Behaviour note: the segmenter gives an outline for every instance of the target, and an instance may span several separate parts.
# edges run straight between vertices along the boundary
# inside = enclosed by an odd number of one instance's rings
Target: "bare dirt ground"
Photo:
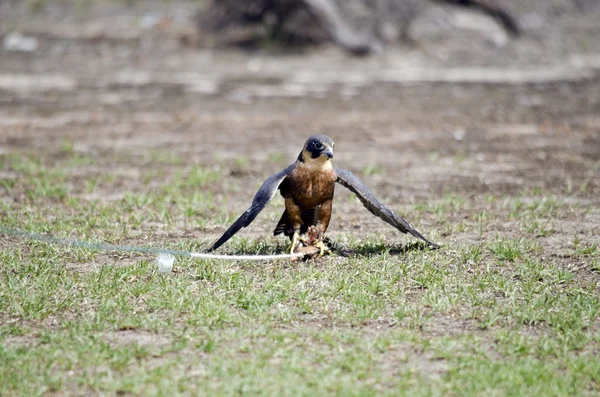
[[[3,35],[16,31],[38,39],[39,47],[33,52],[0,51],[0,154],[25,153],[39,157],[48,167],[60,162],[66,151],[93,158],[93,164],[82,164],[69,175],[69,195],[110,202],[166,184],[177,171],[201,165],[221,176],[206,185],[221,210],[200,212],[194,224],[180,224],[161,234],[162,225],[141,222],[141,236],[153,228],[156,237],[171,242],[183,237],[197,239],[203,247],[224,231],[228,222],[246,208],[263,179],[294,160],[305,139],[313,133],[326,133],[336,141],[336,164],[360,174],[381,200],[419,225],[419,229],[452,252],[453,246],[498,238],[518,239],[524,235],[522,220],[509,217],[512,199],[550,197],[566,205],[551,221],[552,233],[535,238],[541,258],[575,272],[580,282],[598,285],[599,275],[588,259],[566,255],[576,238],[591,246],[600,242],[600,7],[590,1],[585,12],[568,2],[507,1],[521,18],[526,35],[518,41],[502,38],[502,32],[485,17],[459,10],[432,7],[413,24],[417,47],[393,46],[371,58],[350,58],[334,46],[291,53],[265,50],[249,52],[184,45],[180,39],[194,33],[190,18],[197,5],[189,2],[144,2],[128,8],[110,2],[84,9],[55,4],[36,14],[22,4],[0,2]],[[398,246],[407,239],[370,216],[349,194],[338,189],[330,231],[331,236],[383,236],[390,245]],[[251,239],[270,235],[282,204],[278,202],[242,234]],[[430,335],[477,331],[470,322],[440,317],[429,326]],[[4,186],[0,192],[4,204],[20,206],[27,194]],[[476,229],[477,215],[495,210],[484,231]],[[300,327],[327,327],[327,319],[307,318]],[[20,173],[0,168],[0,180],[19,180]],[[111,182],[88,189],[88,181],[112,175]],[[361,333],[377,332],[377,321],[364,325]],[[137,235],[123,242],[145,244],[144,238]],[[51,216],[53,201],[39,201]],[[5,248],[17,240],[2,237]],[[80,263],[75,271],[91,271]],[[441,362],[433,371],[444,372]],[[432,364],[425,356],[424,368]]]

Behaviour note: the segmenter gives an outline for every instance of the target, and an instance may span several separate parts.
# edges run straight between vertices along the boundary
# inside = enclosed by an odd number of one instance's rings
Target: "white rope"
[[[145,247],[121,245],[75,240],[59,238],[49,235],[43,235],[36,233],[5,227],[0,224],[0,234],[14,236],[66,246],[82,248],[93,250],[150,253],[154,253],[159,254],[159,260],[163,254],[177,256],[184,256],[205,259],[240,260],[254,261],[267,260],[290,259],[305,257],[307,253],[284,254],[266,255],[224,255],[182,251],[149,247]]]
[[[283,254],[267,255],[226,255],[212,254],[191,252],[189,256],[193,257],[207,259],[213,259],[236,260],[246,260],[250,261],[255,260],[257,261],[264,260],[291,259],[304,257],[306,253]]]

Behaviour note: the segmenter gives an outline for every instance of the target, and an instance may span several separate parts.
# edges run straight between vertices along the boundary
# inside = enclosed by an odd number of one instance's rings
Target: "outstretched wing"
[[[431,248],[439,248],[439,245],[428,240],[404,219],[397,215],[389,208],[378,201],[364,183],[354,175],[350,171],[336,168],[335,171],[337,175],[337,182],[347,188],[355,194],[363,204],[367,210],[404,233],[408,233],[426,242]]]
[[[228,240],[241,229],[249,225],[272,199],[283,181],[291,172],[295,168],[295,164],[292,164],[282,171],[269,177],[263,184],[255,195],[252,204],[229,228],[206,252],[210,252],[218,248]]]

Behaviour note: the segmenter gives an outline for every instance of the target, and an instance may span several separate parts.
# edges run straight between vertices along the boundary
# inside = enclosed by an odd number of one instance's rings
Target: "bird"
[[[258,215],[274,197],[278,190],[284,199],[285,209],[274,230],[274,235],[283,234],[291,239],[290,253],[294,253],[300,243],[307,244],[306,233],[316,228],[317,236],[324,236],[331,219],[335,185],[340,184],[354,193],[368,211],[403,233],[408,233],[424,241],[431,249],[439,249],[439,245],[427,239],[408,222],[398,215],[388,207],[378,201],[374,195],[364,183],[350,171],[332,166],[332,161],[334,154],[334,141],[326,135],[316,134],[308,138],[295,162],[279,172],[270,176],[262,185],[254,196],[251,206],[233,223],[221,237],[208,248],[207,252],[214,251],[226,242],[241,229],[250,225]],[[320,255],[329,250],[323,241],[317,241],[315,246],[320,249]]]

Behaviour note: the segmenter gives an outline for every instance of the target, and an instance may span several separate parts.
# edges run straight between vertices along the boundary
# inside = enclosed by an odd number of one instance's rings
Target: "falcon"
[[[391,225],[403,233],[409,233],[427,243],[430,248],[437,249],[439,245],[427,239],[410,224],[387,207],[379,202],[365,184],[349,171],[334,167],[331,160],[334,154],[334,143],[330,137],[323,135],[313,135],[306,142],[296,161],[280,172],[269,177],[263,184],[255,195],[251,205],[206,252],[210,252],[221,246],[241,229],[248,226],[274,197],[278,189],[285,201],[285,209],[274,231],[274,235],[283,234],[291,239],[291,253],[294,253],[300,242],[309,245],[305,236],[316,228],[316,234],[322,237],[327,229],[331,218],[335,184],[339,183],[355,194],[369,212]],[[322,241],[317,241],[316,247],[320,248],[320,255],[328,249]]]

